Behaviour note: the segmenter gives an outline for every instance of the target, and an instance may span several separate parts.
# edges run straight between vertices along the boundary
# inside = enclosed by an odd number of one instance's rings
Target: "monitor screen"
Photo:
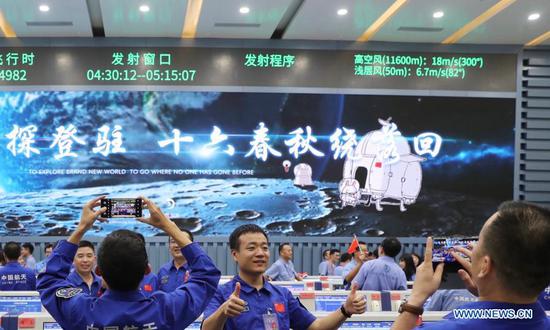
[[[331,312],[336,310],[340,308],[347,298],[346,294],[341,295],[317,295],[315,298],[315,312]]]
[[[63,330],[59,324],[55,322],[44,322],[43,325],[43,330]]]
[[[0,296],[0,312],[15,312],[19,313],[28,312],[41,312],[42,306],[39,296]]]
[[[275,283],[275,285],[286,288],[287,289],[292,292],[299,292],[304,291],[304,287],[305,288],[303,283],[282,283],[284,284]]]
[[[393,323],[392,321],[345,321],[339,329],[356,330],[366,329],[373,330],[389,330],[391,327]]]
[[[108,194],[110,198],[133,198],[142,195],[151,197],[179,226],[201,235],[228,235],[244,221],[256,223],[272,235],[365,236],[421,236],[476,235],[485,221],[502,201],[513,198],[515,99],[377,95],[263,93],[243,92],[35,91],[31,92],[0,92],[0,219],[6,223],[0,229],[0,235],[66,235],[74,229],[83,204],[93,196]],[[92,234],[102,237],[116,229],[138,230],[146,236],[157,235],[159,230],[130,219],[119,219],[106,223],[96,223]]]

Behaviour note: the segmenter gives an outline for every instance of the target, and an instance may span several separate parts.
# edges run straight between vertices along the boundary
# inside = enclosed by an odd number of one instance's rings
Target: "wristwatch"
[[[409,304],[405,301],[400,306],[398,310],[398,313],[408,312],[415,315],[419,316],[423,314],[423,307],[420,307]]]
[[[344,305],[341,305],[340,310],[343,315],[347,318],[350,318],[352,315],[347,312],[344,307]]]

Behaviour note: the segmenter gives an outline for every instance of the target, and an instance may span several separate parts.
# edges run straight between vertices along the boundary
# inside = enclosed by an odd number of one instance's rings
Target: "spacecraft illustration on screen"
[[[343,177],[339,184],[340,198],[343,206],[369,206],[373,203],[378,211],[383,211],[382,205],[399,205],[401,212],[406,211],[406,205],[410,205],[415,203],[420,191],[422,183],[422,169],[420,163],[426,159],[413,154],[407,141],[398,130],[397,125],[391,122],[391,117],[386,120],[377,119],[382,126],[379,130],[370,131],[360,140],[353,153],[347,156],[344,164]]]

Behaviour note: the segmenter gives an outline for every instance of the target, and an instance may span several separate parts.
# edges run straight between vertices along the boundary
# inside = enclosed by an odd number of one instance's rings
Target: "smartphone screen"
[[[142,199],[120,198],[114,198],[112,199],[105,199],[101,200],[101,207],[105,207],[108,209],[103,213],[102,213],[101,217],[106,218],[129,218],[142,217]]]
[[[476,243],[478,239],[477,237],[454,237],[452,238],[434,238],[433,241],[432,262],[437,263],[444,262],[448,264],[456,262],[456,259],[452,256],[451,252],[455,251],[455,247],[459,246],[467,248],[470,243]],[[463,257],[467,257],[465,255],[461,254]]]

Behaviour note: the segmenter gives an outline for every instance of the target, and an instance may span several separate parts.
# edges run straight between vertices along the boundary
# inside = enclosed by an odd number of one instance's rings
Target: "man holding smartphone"
[[[463,247],[457,247],[453,255],[463,267],[458,273],[470,292],[479,297],[479,301],[465,304],[456,309],[443,321],[423,324],[418,329],[443,329],[447,330],[460,329],[507,330],[524,329],[537,330],[550,329],[550,321],[541,305],[537,301],[537,296],[550,282],[550,264],[547,259],[550,249],[550,210],[531,204],[520,202],[504,202],[486,222],[481,230],[478,243],[471,250]],[[393,330],[414,329],[418,318],[422,313],[425,301],[439,288],[443,271],[443,263],[438,264],[434,272],[432,261],[433,238],[428,238],[426,248],[424,261],[417,269],[416,277],[409,300],[400,307],[400,315],[392,326]],[[546,255],[546,261],[540,261],[540,253]],[[460,253],[466,255],[470,260],[465,259]]]
[[[191,275],[189,281],[171,293],[156,292],[149,298],[145,298],[138,288],[144,275],[149,269],[145,245],[137,233],[127,230],[117,230],[108,235],[101,244],[98,256],[98,271],[103,277],[109,289],[100,297],[91,297],[82,293],[82,289],[75,287],[65,280],[70,270],[70,266],[82,237],[93,225],[96,220],[107,221],[98,217],[106,211],[105,207],[99,208],[103,196],[92,200],[84,206],[79,225],[66,241],[61,241],[55,249],[47,263],[45,272],[38,276],[38,287],[43,305],[63,329],[102,329],[107,328],[124,329],[182,329],[192,323],[203,311],[216,290],[221,275],[213,262],[197,244],[191,242],[187,236],[150,200],[143,198],[144,203],[149,209],[150,217],[136,219],[162,230],[171,237],[180,247],[190,267]]]

